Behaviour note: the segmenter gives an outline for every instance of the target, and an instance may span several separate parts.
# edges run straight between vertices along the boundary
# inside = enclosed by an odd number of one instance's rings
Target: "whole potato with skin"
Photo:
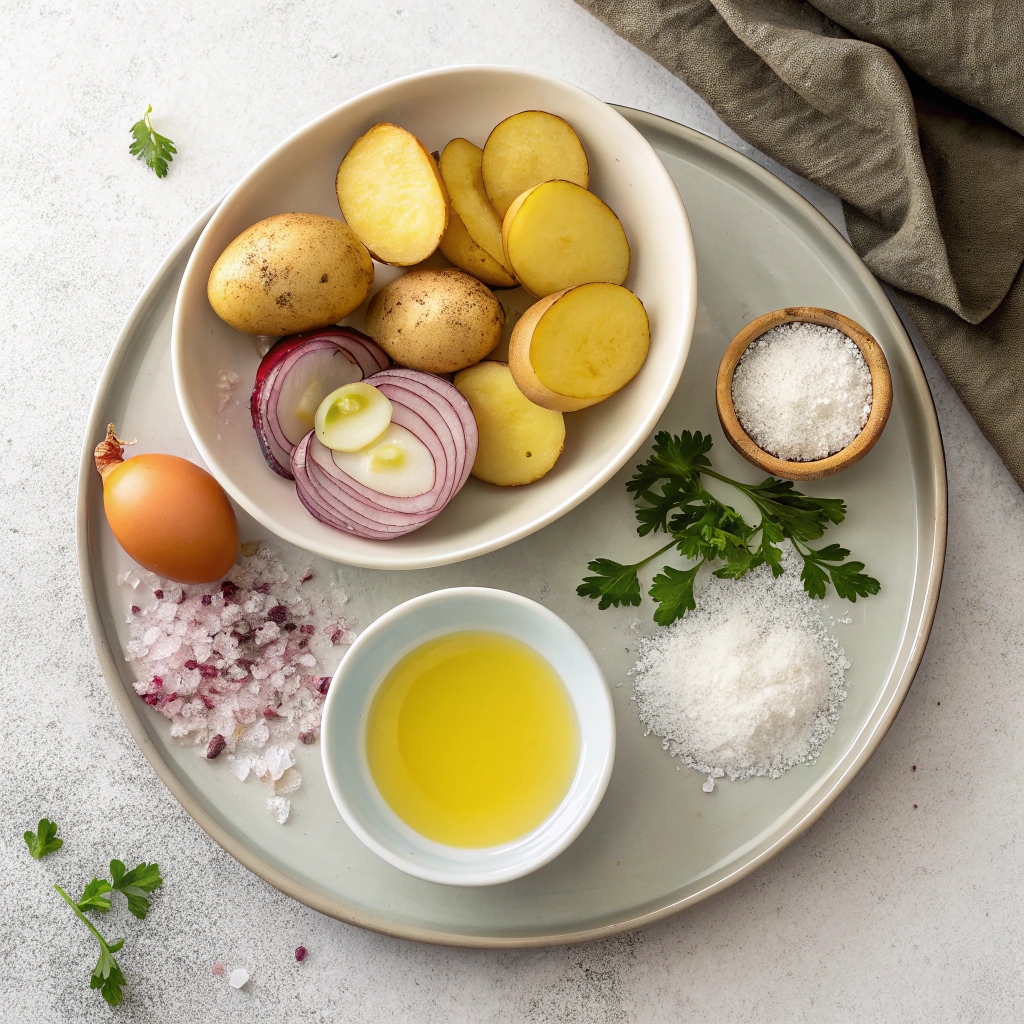
[[[502,306],[488,288],[470,275],[455,269],[421,269],[406,273],[381,289],[371,300],[366,317],[366,331],[396,363],[409,368],[437,374],[451,373],[477,363],[493,350],[501,339],[505,318]]]
[[[373,287],[374,271],[370,254],[347,225],[336,218],[310,213],[289,213],[272,216],[249,227],[230,243],[213,266],[208,283],[208,298],[215,312],[231,326],[245,333],[279,336],[330,325],[348,316],[364,302]]]

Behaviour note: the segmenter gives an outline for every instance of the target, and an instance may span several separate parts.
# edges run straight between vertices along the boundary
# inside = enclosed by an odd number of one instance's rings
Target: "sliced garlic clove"
[[[363,382],[354,382],[337,389],[324,398],[317,409],[315,419],[315,429],[318,440],[327,447],[336,451],[351,453],[367,447],[383,435],[391,423],[392,409],[389,399],[376,388]]]

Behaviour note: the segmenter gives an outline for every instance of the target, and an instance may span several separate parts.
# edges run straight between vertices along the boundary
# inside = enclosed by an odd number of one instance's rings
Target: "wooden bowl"
[[[717,411],[723,429],[732,446],[749,462],[773,476],[793,480],[814,480],[835,474],[862,459],[878,440],[888,419],[892,401],[892,381],[887,361],[877,341],[857,323],[833,311],[816,307],[791,307],[768,313],[754,320],[738,333],[725,351],[719,367],[716,390]],[[872,407],[867,421],[859,435],[846,447],[823,459],[808,461],[782,460],[761,449],[744,430],[735,412],[732,396],[732,382],[735,369],[749,345],[770,329],[790,322],[808,322],[835,329],[847,336],[858,346],[868,366],[872,382]]]

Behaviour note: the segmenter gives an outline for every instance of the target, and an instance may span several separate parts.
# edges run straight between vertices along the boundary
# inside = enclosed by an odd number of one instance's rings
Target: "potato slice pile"
[[[231,325],[248,333],[278,335],[327,326],[352,313],[367,300],[373,284],[373,261],[411,269],[375,294],[366,312],[366,331],[398,365],[440,375],[456,373],[455,384],[470,404],[479,426],[480,446],[473,472],[480,480],[503,486],[528,484],[544,476],[557,462],[565,439],[564,413],[585,409],[614,395],[641,370],[650,344],[649,322],[642,301],[624,286],[632,264],[628,238],[615,213],[589,189],[590,169],[586,151],[572,126],[554,114],[530,109],[510,116],[494,127],[482,148],[459,136],[434,155],[412,133],[392,123],[379,123],[353,142],[338,168],[335,185],[343,221],[312,214],[283,214],[255,224],[231,243],[212,270],[208,291],[214,310]],[[490,289],[519,286],[538,301],[523,314],[511,334],[507,363],[486,359],[501,342],[506,311]],[[418,266],[438,251],[455,269]]]

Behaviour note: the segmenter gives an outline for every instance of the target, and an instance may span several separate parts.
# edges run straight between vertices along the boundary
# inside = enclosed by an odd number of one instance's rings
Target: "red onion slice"
[[[339,501],[352,502],[365,507],[368,515],[374,510],[412,515],[433,514],[443,508],[449,497],[455,470],[449,461],[443,444],[425,420],[415,411],[393,402],[392,421],[412,432],[429,449],[435,465],[435,476],[432,488],[423,494],[411,497],[398,497],[387,495],[356,480],[336,464],[332,452],[315,438],[310,442],[307,462],[311,463],[316,472],[311,471],[318,482],[323,478],[323,486],[335,493]]]
[[[320,400],[336,388],[362,379],[388,365],[387,355],[370,339],[351,328],[333,327],[282,339],[264,357],[258,369],[250,405],[254,428],[265,458],[271,468],[280,475],[291,479],[290,461],[295,446],[309,428],[305,423],[315,412]]]
[[[477,454],[478,429],[468,402],[447,380],[417,371],[396,368],[375,373],[366,382],[378,387],[391,402],[393,422],[411,431],[428,449],[436,465],[433,485],[428,492],[411,497],[395,497],[376,490],[350,476],[336,463],[333,452],[322,444],[311,430],[291,452],[290,463],[300,501],[314,517],[331,527],[366,539],[386,540],[412,531],[435,519],[466,482]],[[265,387],[279,384],[277,378],[268,375]]]
[[[405,534],[423,525],[435,517],[435,513],[423,516],[412,516],[377,509],[373,514],[378,518],[368,518],[360,514],[339,499],[336,492],[326,487],[323,475],[316,475],[315,468],[308,458],[308,451],[312,444],[319,444],[312,431],[297,447],[292,459],[292,466],[295,476],[297,492],[301,502],[313,516],[325,524],[348,533],[371,539],[388,539]]]
[[[451,426],[453,435],[457,437],[460,427],[465,443],[465,459],[453,494],[458,492],[468,479],[477,455],[479,434],[475,418],[467,400],[450,382],[438,376],[402,367],[393,367],[374,375],[371,384],[381,380],[387,380],[396,384],[401,382],[423,394],[428,391],[442,400],[436,406]]]

